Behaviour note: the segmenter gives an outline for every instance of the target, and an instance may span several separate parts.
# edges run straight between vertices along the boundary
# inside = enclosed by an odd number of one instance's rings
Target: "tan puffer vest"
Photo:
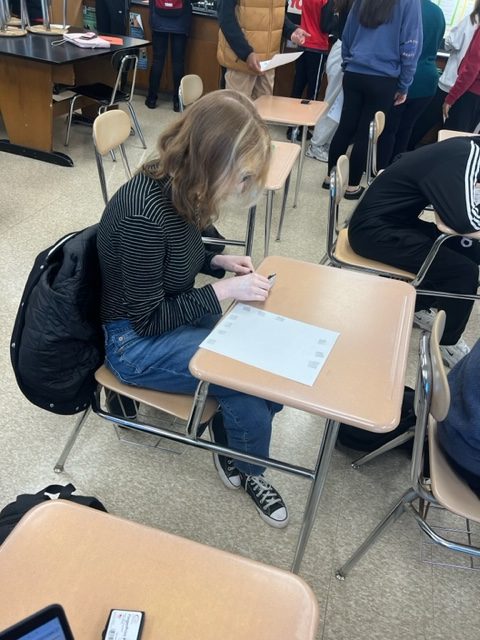
[[[267,60],[280,51],[280,47],[285,16],[285,0],[238,0],[236,11],[237,20],[248,42],[261,61]],[[246,63],[239,59],[227,42],[221,30],[219,30],[219,36],[217,52],[217,58],[220,65],[230,69],[234,69],[248,73],[253,73],[248,67]]]

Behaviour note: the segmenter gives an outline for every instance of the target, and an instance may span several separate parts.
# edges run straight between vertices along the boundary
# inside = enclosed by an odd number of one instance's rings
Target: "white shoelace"
[[[281,501],[279,495],[274,491],[272,486],[261,476],[250,476],[248,480],[252,485],[253,490],[255,494],[259,499],[260,503],[264,504],[269,507]]]

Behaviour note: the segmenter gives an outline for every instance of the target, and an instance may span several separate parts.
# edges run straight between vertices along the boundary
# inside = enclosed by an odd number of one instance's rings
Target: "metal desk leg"
[[[303,125],[302,130],[301,149],[299,157],[297,175],[296,182],[295,195],[294,199],[293,208],[297,207],[298,194],[302,176],[303,168],[304,156],[306,149],[306,144],[308,127]]]
[[[247,226],[247,230],[245,242],[245,256],[252,256],[253,243],[255,226],[256,212],[256,205],[249,208]]]
[[[298,574],[302,560],[305,548],[313,525],[324,486],[339,428],[339,422],[328,419],[326,422],[315,469],[315,478],[312,484],[307,501],[302,525],[298,540],[291,571]]]
[[[204,381],[200,381],[195,392],[191,411],[186,427],[186,433],[188,437],[196,439],[198,430],[201,420],[208,395],[209,383]]]
[[[264,257],[267,257],[269,253],[269,245],[271,229],[271,225],[273,209],[273,205],[274,191],[268,189],[267,194],[266,208],[265,227],[264,252]]]
[[[291,174],[291,172],[287,178],[285,183],[282,202],[281,213],[279,225],[276,238],[276,242],[281,240],[281,234],[283,226],[284,218],[289,189]]]

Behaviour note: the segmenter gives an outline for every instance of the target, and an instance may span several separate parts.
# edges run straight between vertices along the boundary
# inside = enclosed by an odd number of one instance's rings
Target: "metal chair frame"
[[[423,457],[427,428],[431,428],[436,422],[444,419],[448,413],[449,397],[448,383],[439,351],[439,341],[444,328],[445,314],[442,310],[437,316],[431,333],[423,332],[420,339],[419,356],[419,365],[416,388],[416,411],[417,417],[410,475],[411,487],[397,500],[383,519],[373,530],[353,554],[336,572],[336,577],[343,581],[351,569],[371,547],[380,535],[405,512],[410,514],[425,534],[434,542],[443,547],[475,557],[480,557],[480,548],[452,541],[442,535],[425,520],[429,505],[442,507],[433,494],[430,483],[423,477]],[[418,499],[418,508],[413,504]],[[445,394],[446,401],[440,397]],[[480,521],[480,509],[477,520]]]
[[[66,135],[64,145],[68,146],[69,142],[72,120],[77,99],[86,97],[101,103],[97,112],[100,114],[115,106],[125,103],[129,110],[133,122],[134,128],[139,137],[144,149],[148,148],[147,147],[136,113],[131,102],[134,93],[138,64],[138,56],[134,54],[120,51],[114,53],[112,57],[112,65],[115,67],[116,60],[120,59],[120,62],[115,82],[111,90],[111,95],[107,103],[101,100],[83,93],[76,93],[71,100],[67,123]],[[132,78],[129,91],[124,93],[121,88],[123,81],[130,71],[132,74]],[[72,91],[76,92],[76,87],[72,87]],[[103,86],[110,88],[110,85]],[[89,85],[82,85],[85,87]]]
[[[384,129],[385,125],[385,114],[381,111],[377,111],[369,126],[369,139],[367,151],[366,174],[367,185],[371,184],[379,172],[377,166],[377,154],[378,140]]]

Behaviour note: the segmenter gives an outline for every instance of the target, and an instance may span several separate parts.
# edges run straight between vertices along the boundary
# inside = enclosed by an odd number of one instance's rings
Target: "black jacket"
[[[73,414],[89,406],[95,385],[94,373],[104,360],[103,338],[100,321],[100,272],[96,244],[97,224],[82,231],[62,238],[55,245],[38,256],[27,281],[15,323],[11,343],[11,360],[20,389],[31,402],[49,411],[60,414]]]

